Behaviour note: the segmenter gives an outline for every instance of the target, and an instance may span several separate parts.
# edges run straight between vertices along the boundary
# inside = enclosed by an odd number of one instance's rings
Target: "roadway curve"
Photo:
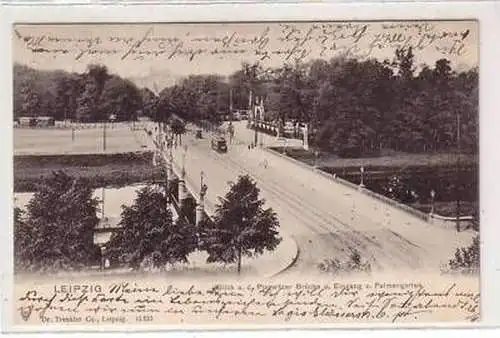
[[[230,145],[228,153],[220,154],[210,149],[209,139],[206,134],[204,139],[195,139],[190,133],[182,139],[188,150],[185,160],[186,170],[192,185],[199,181],[199,174],[202,169],[208,186],[207,197],[211,208],[218,200],[218,196],[224,195],[228,189],[228,181],[233,181],[241,174],[250,174],[257,183],[268,206],[276,211],[282,228],[295,239],[300,250],[300,256],[289,272],[312,275],[319,272],[317,265],[325,258],[346,258],[354,248],[358,250],[363,258],[369,260],[375,270],[390,272],[402,272],[420,270],[434,272],[453,255],[456,248],[469,244],[472,236],[469,232],[457,233],[452,229],[447,229],[432,225],[366,195],[260,149],[248,150],[246,140],[252,140],[251,132],[245,129],[242,124],[236,124],[236,142]],[[175,161],[180,165],[183,151],[180,147],[174,152]],[[264,137],[264,144],[269,144],[272,138]],[[268,165],[264,166],[264,159]]]

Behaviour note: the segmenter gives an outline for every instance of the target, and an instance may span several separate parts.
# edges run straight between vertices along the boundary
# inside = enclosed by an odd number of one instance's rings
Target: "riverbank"
[[[328,167],[345,169],[347,171],[354,170],[358,172],[361,166],[377,168],[393,168],[431,166],[454,166],[456,163],[456,155],[449,153],[418,154],[396,153],[386,156],[355,158],[341,158],[333,154],[318,152],[317,160],[313,149],[307,150],[295,147],[269,147],[273,150],[282,153],[286,151],[286,155],[290,157],[310,165],[316,165],[322,167]],[[479,155],[469,154],[461,154],[460,159],[461,165],[468,166],[477,165],[479,162]]]
[[[92,188],[109,187],[120,187],[128,185],[153,181],[157,181],[161,179],[161,174],[160,170],[152,165],[153,151],[143,151],[141,152],[135,152],[111,154],[76,154],[54,155],[22,155],[14,156],[14,192],[32,192],[37,191],[38,184],[43,184],[51,175],[54,171],[61,170],[71,176],[88,180],[89,184]]]
[[[340,158],[330,154],[321,153],[315,154],[313,150],[307,150],[297,147],[270,147],[271,150],[311,167],[315,166],[319,170],[343,179],[357,185],[361,183],[361,167],[364,167],[363,182],[366,188],[378,194],[388,197],[424,213],[430,213],[433,207],[433,213],[447,217],[455,217],[457,213],[457,201],[456,180],[459,179],[458,193],[460,204],[458,211],[461,216],[471,216],[478,213],[479,207],[479,183],[478,155],[462,154],[460,158],[460,169],[458,178],[456,168],[456,154],[395,154],[391,156],[359,158]],[[431,200],[430,192],[434,190],[435,194],[435,201]]]

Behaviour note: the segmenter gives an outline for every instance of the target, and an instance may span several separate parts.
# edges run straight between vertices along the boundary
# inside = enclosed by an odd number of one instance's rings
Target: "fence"
[[[429,218],[429,223],[436,225],[440,225],[446,227],[452,227],[456,226],[457,221],[456,217],[447,217],[435,214],[430,214],[428,220]],[[461,226],[461,228],[469,228],[473,227],[474,223],[474,217],[472,216],[463,216],[459,217],[459,222]]]
[[[112,129],[116,127],[132,126],[136,127],[133,129],[142,129],[152,123],[143,121],[139,122],[105,122],[81,123],[69,122],[67,123],[59,121],[56,121],[55,125],[32,125],[34,126],[27,125],[23,125],[18,123],[14,123],[14,128],[19,129],[42,129],[59,130],[74,129],[78,130],[91,129],[102,129],[106,124],[106,127]]]

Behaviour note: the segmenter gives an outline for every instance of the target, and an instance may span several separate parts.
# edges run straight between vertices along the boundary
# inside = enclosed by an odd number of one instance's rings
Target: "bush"
[[[461,248],[457,249],[455,253],[454,258],[450,259],[447,266],[443,269],[442,273],[454,273],[470,275],[479,273],[480,265],[480,245],[479,236],[475,236],[472,243],[468,248]]]
[[[355,249],[353,249],[351,254],[346,262],[342,262],[335,258],[330,259],[326,259],[321,263],[318,266],[321,271],[326,273],[330,273],[335,275],[355,273],[371,273],[371,266],[369,262],[363,262],[360,253]]]

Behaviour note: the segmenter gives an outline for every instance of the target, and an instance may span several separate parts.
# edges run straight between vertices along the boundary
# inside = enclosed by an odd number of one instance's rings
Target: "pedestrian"
[[[251,145],[249,143],[248,148],[249,151],[251,149]]]

